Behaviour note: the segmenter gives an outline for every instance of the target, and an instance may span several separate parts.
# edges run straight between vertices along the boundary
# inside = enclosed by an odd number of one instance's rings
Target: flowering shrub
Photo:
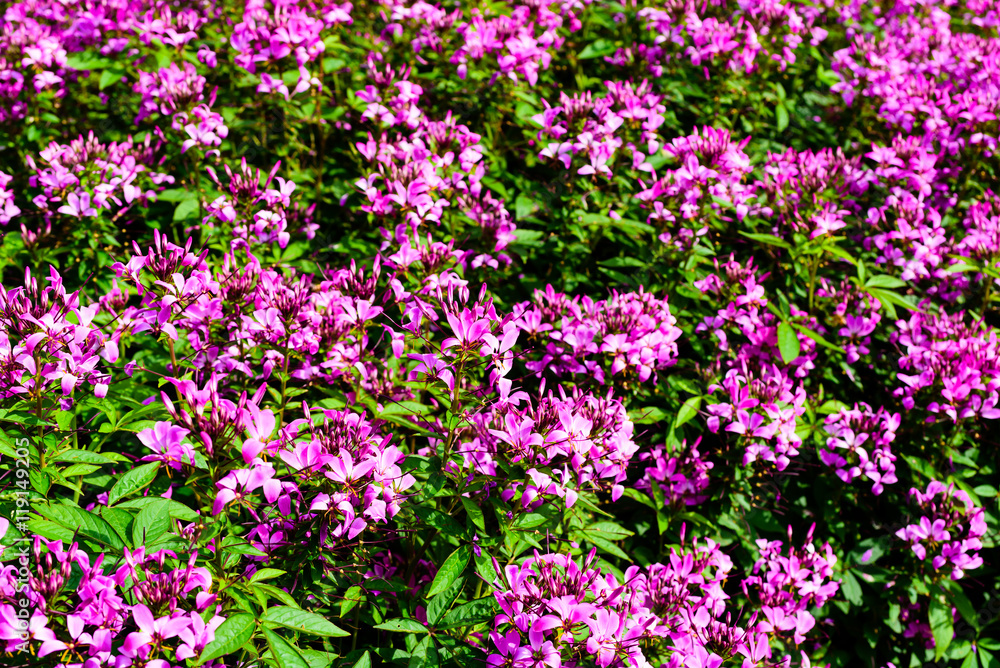
[[[1000,388],[1000,201],[997,196],[999,10],[983,0],[857,1],[430,2],[23,0],[3,7],[0,37],[0,665],[51,668],[439,668],[627,668],[994,666],[1000,661],[997,561]]]

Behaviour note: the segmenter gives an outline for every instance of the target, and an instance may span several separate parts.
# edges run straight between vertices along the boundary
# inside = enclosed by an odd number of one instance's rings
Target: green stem
[[[986,288],[981,309],[979,315],[979,321],[982,322],[988,309],[994,279],[986,274]]]
[[[281,380],[281,395],[278,422],[279,429],[284,425],[283,417],[285,406],[287,384],[287,380],[289,353],[289,337],[286,336],[284,347],[284,355],[283,370]],[[288,326],[286,322],[286,328]]]
[[[808,305],[810,314],[813,314],[815,287],[816,275],[818,268],[819,260],[818,256],[810,260],[809,271],[809,280]]]
[[[79,449],[78,433],[77,428],[77,414],[74,413],[70,425],[73,432],[72,436],[73,440],[73,449]],[[77,476],[77,487],[74,493],[74,504],[78,505],[82,493],[83,475]]]
[[[177,365],[174,342],[171,338],[168,337],[168,347],[170,356],[171,364],[171,373],[176,375],[177,371]]]
[[[36,416],[39,420],[38,431],[38,440],[37,447],[39,454],[39,468],[44,469],[46,464],[45,460],[44,437],[44,395],[41,390],[42,385],[41,380],[41,370],[42,366],[36,356],[35,361],[37,371],[35,379],[35,385],[33,389],[36,393]]]
[[[360,627],[360,612],[361,606],[356,604],[355,608],[354,623],[354,631],[352,635],[351,650],[352,652],[356,649],[358,632]]]

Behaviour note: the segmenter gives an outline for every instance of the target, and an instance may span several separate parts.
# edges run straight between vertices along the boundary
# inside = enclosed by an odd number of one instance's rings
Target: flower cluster
[[[614,294],[606,300],[596,301],[588,297],[572,297],[557,293],[549,285],[545,291],[536,291],[534,302],[517,305],[514,311],[517,327],[523,332],[544,342],[544,353],[533,355],[525,366],[540,377],[547,372],[557,376],[578,375],[592,378],[598,383],[611,382],[618,373],[626,377],[633,375],[641,382],[655,379],[655,371],[665,369],[675,364],[678,351],[677,340],[682,336],[666,300],[644,292]]]
[[[540,157],[560,161],[566,169],[581,175],[599,175],[611,179],[619,149],[626,148],[631,158],[629,168],[642,172],[653,172],[652,166],[647,160],[647,156],[657,153],[664,142],[657,131],[664,122],[665,107],[662,103],[662,96],[652,92],[649,83],[645,81],[635,87],[629,82],[607,82],[608,95],[596,98],[589,92],[576,96],[568,96],[562,92],[558,105],[552,106],[544,99],[545,111],[532,119],[542,127],[538,134],[539,143],[550,140],[540,152]]]
[[[763,538],[756,541],[761,554],[753,568],[753,575],[743,580],[742,585],[745,591],[753,590],[761,601],[761,610],[766,620],[760,623],[761,630],[772,634],[791,633],[795,645],[801,644],[816,622],[809,610],[812,605],[820,606],[836,594],[841,584],[832,578],[834,565],[838,562],[829,542],[818,548],[812,543],[815,524],[810,527],[801,549],[789,546],[787,555],[783,554],[783,541],[769,541]],[[792,532],[789,526],[789,544],[792,539]]]
[[[775,221],[774,232],[783,237],[795,232],[807,234],[810,239],[837,232],[848,226],[848,218],[859,213],[855,200],[866,192],[875,175],[862,167],[860,157],[849,158],[839,149],[830,149],[798,151],[790,149],[782,153],[769,154],[763,168],[764,178],[755,183],[755,193],[761,195],[763,201],[754,207],[754,213],[771,218]]]
[[[98,398],[106,395],[111,378],[104,364],[117,362],[119,349],[116,335],[107,336],[93,321],[100,309],[100,304],[81,306],[79,292],[67,293],[61,275],[51,267],[47,283],[42,283],[26,268],[23,286],[7,289],[0,285],[0,344],[0,395],[7,397],[25,395],[39,400],[44,396],[50,396],[57,386],[61,392],[61,404],[67,408],[73,405],[74,390],[81,385],[90,385]]]
[[[307,91],[312,87],[322,88],[320,80],[305,67],[325,51],[324,35],[332,28],[340,24],[351,24],[351,2],[322,4],[283,0],[247,0],[244,5],[242,20],[233,27],[229,39],[230,45],[236,52],[234,63],[253,75],[262,69],[281,66],[278,64],[289,56],[294,56],[298,77],[294,88],[291,92],[281,76],[275,77],[267,71],[260,72],[260,82],[256,89],[258,93],[278,92],[287,99],[291,96]]]
[[[987,328],[980,322],[970,322],[965,312],[959,311],[950,315],[942,310],[940,314],[916,312],[906,321],[899,321],[892,338],[903,348],[899,363],[901,371],[897,376],[903,385],[895,390],[894,395],[900,397],[906,410],[914,409],[919,394],[930,388],[931,400],[922,406],[929,413],[928,420],[932,421],[941,414],[955,421],[976,416],[991,419],[1000,418],[1000,392],[1000,361],[996,331]]]
[[[486,173],[479,136],[449,114],[444,120],[432,120],[422,117],[411,135],[390,138],[385,133],[378,139],[369,134],[368,141],[357,145],[359,151],[376,169],[356,183],[369,202],[361,207],[383,221],[387,244],[398,244],[401,264],[407,264],[415,259],[412,248],[420,243],[420,225],[452,223],[456,216],[447,212],[450,206],[481,227],[484,252],[471,259],[473,266],[487,265],[495,267],[510,260],[502,251],[514,240],[515,225],[502,200],[495,198],[482,182]]]
[[[277,513],[266,507],[260,509],[261,521],[248,535],[250,543],[267,555],[267,560],[280,558],[281,550],[293,536],[304,531],[316,531],[321,542],[333,549],[356,538],[372,523],[385,523],[398,513],[405,493],[415,482],[413,475],[403,473],[399,466],[405,456],[396,446],[389,444],[391,436],[380,434],[373,423],[363,415],[346,411],[322,410],[322,423],[315,420],[310,410],[305,412],[309,417],[287,426],[281,434],[286,443],[263,443],[252,428],[242,447],[244,459],[250,459],[249,468],[235,470],[219,482],[214,512],[219,512],[228,503],[243,499],[255,489],[262,488],[268,504],[276,504]],[[274,465],[255,455],[265,452],[277,455],[290,471],[292,479],[279,483]],[[274,426],[274,416],[266,416],[267,426]]]
[[[845,359],[848,364],[853,364],[871,352],[872,334],[882,320],[880,312],[882,305],[877,298],[848,280],[843,280],[837,285],[823,278],[816,292],[820,302],[825,302],[832,306],[827,321],[840,338],[845,352]]]
[[[750,160],[743,150],[750,138],[734,141],[729,131],[705,127],[688,136],[676,138],[666,145],[662,151],[678,166],[662,171],[661,176],[635,195],[650,210],[646,221],[661,230],[659,241],[682,250],[690,249],[699,238],[709,231],[709,222],[720,215],[723,207],[734,210],[737,220],[742,220],[748,210],[748,201],[753,190],[741,181],[750,173]]]
[[[970,151],[994,152],[997,145],[994,110],[998,93],[992,82],[997,66],[994,58],[995,38],[977,34],[981,25],[989,25],[989,16],[982,7],[969,22],[952,18],[943,3],[929,5],[927,11],[913,12],[910,3],[902,3],[877,19],[880,29],[874,36],[858,30],[848,47],[834,54],[832,66],[842,80],[833,86],[849,106],[860,98],[875,109],[880,120],[891,127],[907,133],[917,131],[925,134],[927,144],[937,146],[948,154]]]
[[[1000,406],[996,308],[1000,283],[1000,203],[995,190],[1000,10],[994,0],[737,0],[665,0],[659,3],[389,0],[361,5],[330,0],[16,0],[0,16],[0,416],[0,515],[0,559],[0,648],[40,668],[166,668],[266,663],[584,668],[790,668],[792,657],[850,667],[857,637],[866,664],[917,665],[952,657],[989,663],[989,640],[964,638],[957,619],[997,598],[967,577],[993,559],[995,442]],[[859,587],[842,563],[883,559]],[[892,634],[862,627],[886,618]]]
[[[723,275],[711,274],[697,284],[700,290],[728,302],[727,307],[697,326],[697,331],[709,331],[715,336],[720,350],[729,355],[716,361],[719,381],[710,386],[709,392],[722,400],[705,406],[709,416],[706,426],[714,433],[721,429],[739,435],[745,445],[743,465],[747,466],[758,460],[771,463],[780,471],[785,469],[803,441],[796,431],[796,418],[805,412],[806,393],[800,379],[808,374],[816,354],[816,343],[793,329],[800,354],[788,363],[779,350],[778,332],[780,324],[774,314],[763,310],[767,303],[759,277],[752,265],[743,266],[732,260],[722,265]],[[793,311],[792,317],[800,317],[805,314]]]
[[[75,542],[66,549],[61,541],[44,541],[36,535],[31,554],[35,568],[29,578],[28,596],[33,610],[29,622],[29,637],[38,644],[38,658],[57,653],[78,658],[78,665],[165,665],[200,656],[226,618],[217,614],[216,594],[210,592],[213,580],[207,568],[195,566],[198,552],[192,552],[186,563],[178,562],[177,555],[168,549],[148,552],[142,546],[133,551],[125,547],[116,558],[124,561],[115,569],[107,553],[93,558]],[[14,604],[17,599],[16,567],[6,565],[0,573],[0,638],[5,638],[5,651],[15,651],[23,645]],[[211,660],[204,665],[222,667],[222,662]]]
[[[664,500],[669,507],[687,506],[697,506],[707,500],[709,496],[705,493],[711,482],[710,472],[714,467],[713,462],[706,460],[698,449],[701,437],[689,445],[683,443],[679,452],[670,452],[664,445],[658,445],[639,454],[638,460],[645,465],[643,476],[633,484],[637,490],[644,491],[653,495],[652,486],[658,485],[664,496]]]
[[[531,86],[538,81],[539,70],[548,68],[552,57],[552,51],[560,48],[565,40],[557,33],[568,19],[571,28],[580,26],[574,11],[581,9],[584,3],[577,0],[571,0],[558,6],[559,11],[555,12],[546,3],[511,3],[510,13],[491,17],[475,10],[468,21],[456,24],[455,30],[464,42],[450,57],[450,62],[455,65],[458,76],[464,80],[468,75],[469,64],[482,60],[495,64],[490,83],[501,77],[516,81],[521,77]]]
[[[852,409],[845,408],[827,417],[824,428],[830,436],[826,442],[826,448],[820,451],[820,459],[828,466],[835,468],[839,478],[846,483],[862,475],[873,482],[872,493],[880,495],[885,485],[897,482],[894,463],[896,458],[891,452],[890,445],[895,438],[901,422],[901,414],[891,414],[881,407],[875,412],[868,404],[860,403]]]
[[[205,147],[217,154],[223,138],[227,137],[229,131],[221,115],[211,110],[215,100],[215,91],[210,93],[205,104],[197,104],[205,99],[204,91],[206,80],[191,63],[185,63],[182,70],[175,62],[155,73],[140,72],[139,82],[135,86],[135,91],[143,96],[136,124],[156,112],[171,117],[171,129],[188,135],[181,145],[182,153],[195,146]]]
[[[703,67],[707,79],[710,65],[722,70],[753,73],[771,61],[782,71],[796,61],[796,50],[807,40],[813,47],[823,41],[829,33],[817,24],[823,13],[822,7],[804,3],[772,1],[759,3],[728,3],[723,0],[711,0],[703,3],[688,1],[668,3],[665,8],[649,7],[640,10],[639,15],[645,22],[646,29],[654,35],[654,43],[666,51],[674,51],[677,55],[648,50],[645,54],[652,68],[672,58],[684,58],[694,65]]]
[[[933,479],[924,492],[914,488],[910,490],[910,496],[922,515],[918,523],[910,524],[896,532],[896,536],[909,543],[913,552],[921,562],[931,556],[931,567],[937,572],[947,566],[951,568],[951,579],[957,580],[963,577],[966,571],[980,567],[984,562],[979,552],[982,547],[981,539],[987,531],[983,509],[975,505],[968,494],[953,484],[948,485]]]
[[[28,168],[33,172],[29,179],[29,186],[42,190],[31,200],[47,219],[57,213],[75,217],[95,217],[102,210],[114,211],[119,216],[133,204],[146,205],[155,195],[155,186],[174,182],[174,177],[154,171],[156,147],[148,134],[141,143],[130,138],[123,142],[102,143],[92,132],[86,137],[81,136],[67,144],[51,143],[39,153],[38,159],[27,155]]]
[[[223,186],[216,172],[210,168],[209,176],[224,194],[207,204],[205,208],[207,214],[202,222],[203,229],[212,229],[217,226],[231,233],[230,247],[234,252],[241,248],[250,249],[277,243],[280,248],[285,248],[291,239],[291,230],[311,239],[317,226],[312,221],[315,204],[303,209],[297,202],[293,205],[290,198],[296,187],[295,182],[276,176],[281,163],[276,163],[261,184],[261,169],[252,169],[243,158],[237,173],[227,165],[223,166],[228,180],[227,186]],[[275,180],[278,188],[270,187]]]
[[[14,194],[8,187],[13,178],[10,175],[0,172],[0,225],[6,225],[21,213],[21,209],[15,205],[14,198]]]
[[[634,426],[629,418],[622,402],[611,394],[601,396],[560,387],[558,395],[551,392],[522,407],[518,406],[526,397],[514,396],[475,417],[476,427],[459,446],[464,469],[484,473],[493,477],[499,476],[498,461],[519,464],[526,469],[525,480],[502,484],[504,500],[519,499],[522,508],[537,508],[549,499],[557,497],[565,500],[566,507],[572,507],[581,491],[608,488],[613,499],[619,498],[624,491],[628,465],[638,448],[633,439]]]

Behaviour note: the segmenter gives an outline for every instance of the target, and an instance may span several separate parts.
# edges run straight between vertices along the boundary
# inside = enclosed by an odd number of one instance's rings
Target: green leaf
[[[80,535],[106,546],[119,551],[124,547],[124,542],[115,530],[104,518],[74,506],[53,504],[37,507],[38,514]]]
[[[368,651],[365,651],[361,657],[354,664],[352,668],[372,668],[372,663],[370,655]]]
[[[623,560],[629,561],[629,556],[620,548],[612,542],[598,535],[592,534],[586,531],[582,531],[577,533],[591,543],[601,551],[611,554]]]
[[[443,535],[458,537],[463,536],[466,532],[465,528],[454,519],[448,515],[440,511],[422,506],[418,506],[413,510],[419,517],[430,526],[439,530]]]
[[[127,543],[130,548],[136,546],[131,542],[131,533],[128,528],[133,519],[133,514],[119,508],[110,508],[103,506],[98,506],[96,509],[97,513],[111,525],[119,536]]]
[[[105,69],[101,74],[99,81],[99,89],[103,90],[104,89],[115,83],[120,82],[124,74],[124,70],[114,66],[113,68]]]
[[[46,495],[51,486],[51,477],[44,471],[33,468],[29,469],[29,480],[33,489],[43,496]]]
[[[605,39],[598,39],[585,47],[578,55],[578,59],[583,60],[592,59],[613,54],[616,50],[615,44]]]
[[[427,636],[416,647],[411,654],[408,668],[436,668],[440,665],[440,661],[438,651],[431,636]]]
[[[398,401],[385,406],[384,410],[379,413],[379,417],[384,417],[390,415],[401,416],[424,415],[431,412],[431,407],[421,403],[412,401]]]
[[[740,231],[741,235],[750,239],[767,245],[771,245],[791,250],[792,246],[786,241],[774,235],[758,233],[751,233]]]
[[[638,258],[624,256],[626,257],[615,257],[608,260],[598,262],[597,264],[601,266],[616,268],[644,268],[648,266],[647,262]]]
[[[430,599],[426,607],[426,617],[428,626],[435,627],[437,623],[445,612],[453,605],[455,601],[464,589],[465,582],[461,578],[454,581],[452,585],[447,589]]]
[[[50,458],[51,461],[62,462],[82,463],[100,465],[111,463],[116,461],[98,453],[85,450],[71,449],[62,452]]]
[[[159,497],[145,498],[146,504],[135,518],[132,528],[132,541],[135,546],[152,544],[171,529],[171,523],[169,511],[170,505],[166,500]]]
[[[308,663],[292,644],[275,632],[269,629],[265,628],[263,632],[271,652],[272,656],[280,668],[310,668]]]
[[[112,61],[93,52],[82,52],[76,53],[69,56],[66,61],[66,68],[80,71],[97,70],[102,69],[111,65]]]
[[[151,462],[126,471],[110,491],[108,497],[108,505],[112,506],[119,500],[137,491],[145,489],[151,484],[156,477],[159,467],[159,462]]]
[[[778,345],[781,356],[785,363],[789,364],[799,357],[800,351],[800,343],[795,329],[788,322],[782,322],[778,327],[777,331]]]
[[[515,200],[515,212],[517,220],[521,220],[529,216],[533,213],[537,203],[530,197],[523,193],[520,193]]]
[[[906,286],[905,282],[895,277],[887,275],[876,275],[870,277],[865,284],[866,287],[884,288],[897,288]]]
[[[666,506],[665,496],[657,481],[651,481],[651,490],[655,505],[658,530],[661,535],[666,531],[669,525],[669,520],[664,510]]]
[[[354,585],[347,590],[341,603],[340,610],[340,614],[341,618],[345,617],[356,606],[367,598],[365,593],[363,593],[360,586]]]
[[[842,578],[841,587],[845,599],[849,601],[851,604],[860,606],[864,603],[864,599],[862,589],[856,577],[849,571],[845,571]]]
[[[1000,660],[991,652],[980,648],[978,652],[980,664],[985,668],[1000,668]]]
[[[26,526],[29,532],[39,535],[50,540],[60,540],[69,545],[75,538],[75,532],[60,524],[46,520],[34,519],[27,520]]]
[[[189,522],[195,522],[202,518],[196,511],[173,499],[164,499],[167,503],[170,516],[176,519]],[[124,509],[128,508],[143,509],[145,506],[146,497],[142,497],[119,503],[116,507]]]
[[[341,629],[318,614],[285,606],[277,606],[268,608],[261,620],[265,625],[280,626],[314,635],[328,637],[347,637],[351,634]]]
[[[428,591],[427,596],[432,597],[449,588],[462,574],[467,566],[471,556],[471,548],[467,545],[458,548],[444,561],[437,573]]]
[[[181,201],[175,209],[173,219],[175,221],[181,221],[196,217],[197,212],[199,208],[199,200],[196,198]]]
[[[919,311],[920,309],[912,303],[901,296],[891,291],[880,288],[872,287],[865,287],[866,291],[881,302],[883,306],[893,305],[901,307],[911,311]]]
[[[660,408],[649,406],[630,410],[628,414],[633,423],[638,424],[653,424],[665,421],[668,417],[667,412]]]
[[[387,631],[409,633],[428,633],[428,628],[416,620],[403,618],[399,618],[389,620],[381,624],[375,626],[374,628]]]
[[[286,573],[286,571],[272,568],[264,568],[257,571],[251,576],[250,581],[252,583],[259,582],[277,577]]]
[[[173,189],[168,189],[156,194],[157,200],[167,202],[179,202],[193,199],[197,200],[197,192],[190,190],[178,188]]]
[[[441,628],[451,628],[461,626],[469,626],[489,621],[493,618],[496,607],[496,600],[491,596],[474,600],[461,605],[446,614],[441,622],[436,627]]]
[[[979,627],[978,615],[971,602],[962,590],[960,584],[952,579],[948,581],[949,586],[946,592],[946,596],[958,611],[961,616],[969,625],[978,631]]]
[[[775,107],[777,130],[782,133],[789,125],[789,114],[787,109],[784,104],[779,104]]]
[[[300,609],[300,607],[295,599],[287,592],[282,589],[266,583],[259,582],[250,583],[250,588],[254,590],[254,594],[258,596],[258,592],[262,592],[284,603],[288,606],[296,609]]]
[[[940,597],[936,596],[931,601],[929,609],[929,621],[935,644],[935,660],[941,660],[951,643],[954,634],[951,610],[951,606]]]
[[[205,647],[195,666],[200,665],[214,659],[235,653],[241,649],[251,638],[255,625],[253,614],[239,613],[229,617],[216,629],[214,640]]]
[[[634,532],[628,530],[613,522],[607,521],[602,521],[591,524],[584,531],[589,535],[595,535],[602,538],[613,541],[622,540],[634,535]]]
[[[796,323],[789,323],[799,332],[816,342],[816,343],[841,354],[845,354],[844,350],[828,341],[815,331]]]
[[[656,231],[654,227],[646,223],[628,219],[614,219],[607,215],[592,213],[582,213],[580,215],[581,223],[589,225],[599,225],[606,226],[636,235],[644,233],[653,233]]]
[[[66,478],[77,476],[85,476],[98,470],[101,466],[90,464],[72,464],[60,472]]]
[[[485,532],[485,523],[483,511],[474,500],[466,497],[461,497],[461,501],[470,520],[477,528],[484,532]]]
[[[526,530],[535,528],[544,524],[550,519],[547,516],[541,513],[536,513],[530,512],[523,515],[519,516],[517,520],[513,523],[512,528],[519,530]]]
[[[699,395],[686,400],[679,410],[675,418],[674,425],[674,430],[688,422],[696,416],[700,407],[702,399]]]

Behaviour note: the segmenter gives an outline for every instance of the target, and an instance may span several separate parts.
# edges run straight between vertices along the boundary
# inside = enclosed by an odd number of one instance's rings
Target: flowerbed
[[[0,23],[0,423],[0,639],[3,665],[78,668],[468,666],[512,667],[1000,666],[1000,586],[996,578],[1000,395],[1000,198],[997,194],[1000,15],[992,2],[646,2],[327,3],[306,1],[31,0],[7,5]]]

